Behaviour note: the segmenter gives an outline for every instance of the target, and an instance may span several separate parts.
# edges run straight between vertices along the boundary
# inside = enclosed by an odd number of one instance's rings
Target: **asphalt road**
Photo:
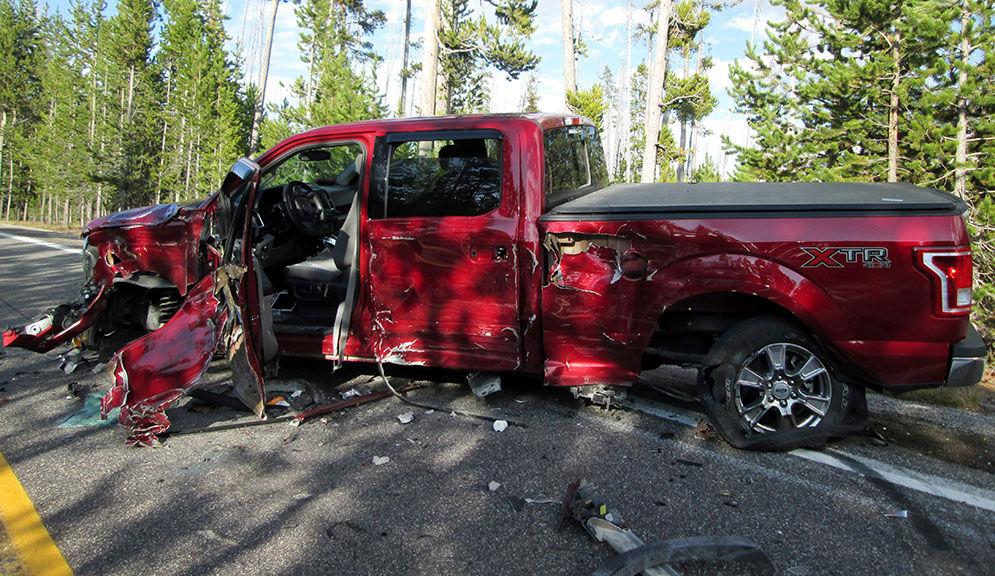
[[[113,427],[62,428],[57,425],[80,408],[81,401],[66,393],[70,381],[107,389],[107,375],[58,373],[57,351],[45,356],[3,349],[0,360],[0,416],[0,448],[29,494],[57,544],[77,574],[586,574],[605,563],[613,554],[572,523],[562,524],[559,505],[526,501],[559,498],[569,483],[583,477],[597,484],[634,530],[647,541],[703,535],[736,535],[753,539],[767,552],[780,575],[991,574],[995,559],[994,417],[873,397],[873,423],[890,442],[883,447],[862,436],[838,442],[819,453],[764,454],[740,452],[695,431],[696,407],[640,390],[637,411],[608,411],[584,406],[564,393],[515,383],[484,401],[476,400],[457,376],[428,372],[407,374],[432,383],[411,397],[448,408],[430,413],[416,409],[413,423],[401,424],[395,416],[412,409],[391,398],[296,427],[280,424],[168,438],[158,449],[126,448],[123,429]],[[79,240],[65,235],[0,226],[0,325],[19,323],[28,315],[73,297],[80,280]],[[372,381],[370,373],[337,372],[319,363],[285,362],[275,385],[303,378],[319,383],[318,395]],[[232,410],[184,403],[168,412],[176,429],[248,419]],[[448,406],[509,417],[528,425],[496,433],[488,422],[450,415]],[[689,375],[673,370],[647,376],[657,382],[687,388]],[[735,565],[714,569],[698,565],[687,568],[685,574],[740,574]],[[374,467],[373,456],[389,456],[390,462]],[[213,377],[224,381],[224,369],[217,366]]]

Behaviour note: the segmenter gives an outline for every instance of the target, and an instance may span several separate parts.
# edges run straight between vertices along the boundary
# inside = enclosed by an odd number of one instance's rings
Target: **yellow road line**
[[[3,525],[0,531],[6,533],[19,559],[24,572],[27,576],[71,575],[72,571],[46,529],[26,492],[2,454],[0,454],[0,521]]]

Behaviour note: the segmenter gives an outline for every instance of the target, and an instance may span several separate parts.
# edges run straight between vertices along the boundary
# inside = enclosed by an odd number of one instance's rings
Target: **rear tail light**
[[[951,248],[935,249],[917,249],[918,262],[933,284],[934,310],[938,315],[957,316],[970,314],[972,305],[972,278],[973,266],[970,248]]]

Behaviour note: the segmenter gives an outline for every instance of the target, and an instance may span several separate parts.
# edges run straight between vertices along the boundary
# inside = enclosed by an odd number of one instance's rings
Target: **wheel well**
[[[667,363],[694,366],[711,348],[718,337],[733,325],[748,318],[759,316],[778,316],[802,324],[789,310],[767,299],[750,294],[726,292],[702,294],[682,300],[668,307],[658,318],[657,328],[644,356],[644,369]]]

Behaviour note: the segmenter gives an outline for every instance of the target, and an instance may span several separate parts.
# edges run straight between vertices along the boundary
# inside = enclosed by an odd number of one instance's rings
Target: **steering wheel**
[[[334,207],[328,206],[325,199],[321,193],[302,181],[291,181],[286,184],[282,191],[282,206],[286,215],[293,225],[308,236],[319,236],[324,233],[331,219],[331,215],[335,211]]]

